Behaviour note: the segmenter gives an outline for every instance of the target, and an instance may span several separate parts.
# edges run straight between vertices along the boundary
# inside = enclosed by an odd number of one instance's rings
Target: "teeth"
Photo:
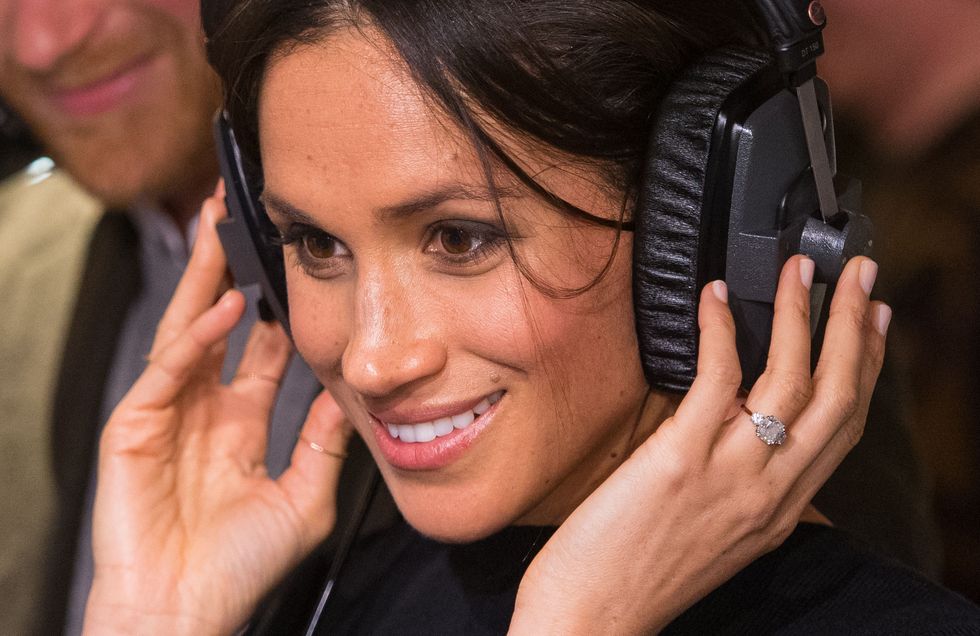
[[[451,425],[456,429],[463,429],[469,426],[474,421],[475,417],[474,412],[470,411],[451,417]]]
[[[416,437],[415,441],[421,443],[428,442],[434,440],[436,436],[434,427],[432,423],[424,423],[420,424],[413,425],[416,433]]]
[[[416,428],[412,425],[398,425],[399,437],[403,442],[409,443],[413,443],[417,441],[416,436]]]
[[[447,435],[453,431],[455,421],[457,417],[464,417],[462,416],[455,416],[451,418],[447,417],[438,419],[433,423],[435,436],[439,437]],[[470,417],[470,424],[473,420],[472,413],[469,413]]]
[[[400,425],[390,424],[385,425],[391,437],[407,443],[424,443],[449,434],[456,430],[465,429],[478,417],[487,412],[493,404],[497,403],[503,395],[503,391],[499,391],[484,399],[470,411],[449,417],[444,417],[434,421],[416,424],[404,424]]]

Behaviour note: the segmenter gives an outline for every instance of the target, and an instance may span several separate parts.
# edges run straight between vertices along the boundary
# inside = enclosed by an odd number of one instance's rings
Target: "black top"
[[[980,634],[980,607],[930,582],[905,566],[875,556],[842,531],[819,525],[801,524],[780,548],[759,559],[679,617],[666,629],[665,634]],[[388,530],[359,542],[350,555],[319,624],[318,634],[505,634],[512,614],[517,587],[528,564],[554,531],[548,528],[514,527],[471,545],[447,545],[425,538],[401,520]],[[293,608],[270,623],[279,627],[274,633],[292,633],[308,619],[313,607]],[[320,582],[304,577],[301,586],[319,588]]]

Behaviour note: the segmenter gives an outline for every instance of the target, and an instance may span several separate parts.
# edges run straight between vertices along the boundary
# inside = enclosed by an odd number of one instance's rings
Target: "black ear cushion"
[[[732,48],[712,51],[677,79],[667,97],[660,106],[652,132],[636,212],[633,251],[633,287],[636,324],[645,377],[652,388],[680,392],[690,388],[696,369],[698,331],[697,323],[699,250],[702,233],[701,219],[709,155],[713,132],[717,115],[733,91],[771,62],[771,58],[762,52]]]

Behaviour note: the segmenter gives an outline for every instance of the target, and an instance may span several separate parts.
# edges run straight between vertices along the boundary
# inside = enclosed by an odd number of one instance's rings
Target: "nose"
[[[398,280],[398,276],[379,273],[358,281],[355,292],[354,325],[342,358],[342,369],[345,382],[364,397],[379,398],[390,395],[435,375],[445,368],[447,357],[446,347],[439,337],[437,326],[440,315],[425,304],[423,295],[410,281]]]
[[[97,25],[99,16],[104,9],[102,0],[14,0],[14,4],[5,18],[7,35],[10,46],[6,53],[19,66],[37,72],[51,71],[66,54],[81,46],[89,34]]]

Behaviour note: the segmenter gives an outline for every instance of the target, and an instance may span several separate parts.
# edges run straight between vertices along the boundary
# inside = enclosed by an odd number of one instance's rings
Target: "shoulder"
[[[689,610],[670,626],[667,633],[760,633],[823,634],[832,633],[871,634],[912,633],[919,634],[980,634],[980,609],[969,601],[941,587],[896,561],[885,560],[873,554],[842,531],[803,523],[779,549],[759,559]]]
[[[3,300],[4,320],[0,322],[0,370],[4,379],[0,387],[0,398],[8,414],[13,405],[21,405],[24,425],[40,415],[37,411],[47,402],[41,397],[47,393],[60,352],[60,344],[64,336],[94,227],[102,212],[102,206],[60,171],[54,170],[40,175],[23,171],[0,183],[0,296]],[[3,428],[11,428],[11,417],[7,417]]]
[[[33,170],[29,168],[13,175],[0,183],[0,236],[5,237],[15,229],[29,228],[33,231],[44,231],[50,228],[58,229],[72,222],[94,224],[103,210],[102,204],[78,185],[64,172],[55,168]]]
[[[23,171],[0,183],[0,258],[5,265],[0,271],[23,270],[50,259],[62,262],[65,257],[79,257],[103,209],[102,205],[61,171],[54,170],[45,174],[37,175]]]

